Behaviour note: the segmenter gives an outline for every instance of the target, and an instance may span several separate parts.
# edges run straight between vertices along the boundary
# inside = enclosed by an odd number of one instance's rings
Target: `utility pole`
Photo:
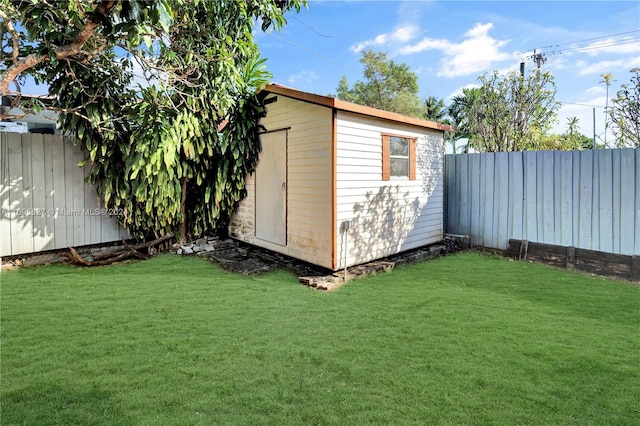
[[[592,149],[595,150],[596,148],[596,122],[595,124],[596,118],[596,109],[594,106],[593,111],[593,145]]]
[[[540,75],[541,65],[545,63],[547,60],[543,53],[537,51],[537,49],[534,49],[534,53],[533,57],[535,64],[536,62],[537,70],[537,77],[541,76]]]

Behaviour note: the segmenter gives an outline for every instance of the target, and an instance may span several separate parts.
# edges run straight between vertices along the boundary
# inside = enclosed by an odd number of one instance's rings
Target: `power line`
[[[586,39],[576,41],[561,43],[553,45],[543,47],[539,47],[542,49],[551,48],[559,46],[563,46],[563,45],[580,43],[612,37],[640,32],[640,30],[632,30],[634,31],[630,31],[619,33],[608,35],[597,37]]]
[[[293,15],[293,19],[297,21],[315,33],[322,37],[327,38],[332,38],[332,36],[331,35],[327,35],[320,32],[311,26],[307,24],[301,20],[294,16]]]
[[[531,50],[524,52],[533,52],[533,54],[525,57],[528,59],[532,59],[536,60],[539,56],[543,57],[548,56],[560,55],[565,53],[574,52],[579,52],[598,49],[609,48],[629,44],[635,43],[640,41],[640,36],[629,37],[601,42],[583,46],[577,46],[572,48],[560,49],[556,49],[560,46],[569,45],[574,45],[578,43],[582,43],[609,38],[617,36],[630,34],[640,32],[639,30],[630,31],[586,39],[578,41],[557,44]],[[557,48],[549,53],[539,53],[540,49]]]
[[[550,52],[549,55],[557,55],[566,53],[571,52],[580,52],[589,50],[605,48],[619,46],[629,44],[636,43],[640,41],[640,37],[637,38],[625,40],[624,41],[620,40],[620,42],[616,41],[617,42],[604,43],[591,46],[577,47],[572,49],[568,49],[557,51]]]
[[[573,102],[569,102],[559,101],[562,105],[575,105],[588,107],[593,108],[600,108],[604,109],[606,107],[602,106],[589,104],[577,103]]]
[[[331,62],[340,66],[343,68],[348,68],[339,62],[333,59],[323,55],[306,47],[286,39],[271,32],[268,34],[284,42],[292,45],[296,47],[314,55],[326,61]]]

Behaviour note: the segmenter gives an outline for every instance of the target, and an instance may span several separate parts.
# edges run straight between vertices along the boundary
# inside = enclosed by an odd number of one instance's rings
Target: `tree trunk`
[[[187,227],[186,207],[187,189],[188,177],[181,177],[181,190],[180,211],[182,218],[182,220],[179,225],[179,243],[183,244],[186,243]]]

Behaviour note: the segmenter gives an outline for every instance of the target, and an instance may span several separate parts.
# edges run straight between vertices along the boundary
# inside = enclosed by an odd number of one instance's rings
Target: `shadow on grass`
[[[1,421],[3,425],[23,424],[28,425],[62,424],[66,425],[131,424],[131,419],[120,410],[112,392],[108,392],[96,387],[75,388],[63,387],[56,384],[41,383],[31,385],[2,395]]]

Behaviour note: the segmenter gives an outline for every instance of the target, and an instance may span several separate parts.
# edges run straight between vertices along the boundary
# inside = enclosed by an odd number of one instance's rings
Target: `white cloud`
[[[292,75],[287,80],[289,84],[304,83],[309,84],[318,79],[319,77],[314,71],[302,70],[300,73]]]
[[[463,93],[463,89],[466,89],[477,88],[481,86],[478,84],[468,84],[466,85],[458,88],[448,95],[446,99],[454,99],[452,98]]]
[[[412,54],[419,53],[423,51],[437,49],[447,51],[454,44],[445,39],[438,39],[424,38],[419,42],[413,45],[407,45],[400,49],[400,54]]]
[[[605,40],[592,43],[584,47],[576,48],[576,52],[585,52],[591,56],[595,56],[599,54],[633,54],[640,55],[640,43],[636,38],[618,39],[609,38]]]
[[[419,31],[418,27],[414,25],[399,26],[394,32],[380,34],[372,39],[360,42],[351,46],[351,50],[357,53],[367,48],[374,47],[378,48],[387,46],[391,44],[405,43],[408,42],[416,37]]]
[[[489,32],[493,27],[492,23],[481,24],[479,23],[464,34],[465,39],[458,44],[445,39],[437,39],[425,38],[413,45],[407,45],[400,49],[400,54],[413,54],[429,50],[441,50],[444,56],[441,61],[437,75],[451,78],[469,75],[488,70],[494,63],[510,59],[514,56],[510,53],[502,52],[501,48],[508,44],[508,40],[499,41],[490,36]]]
[[[590,97],[604,94],[605,90],[604,86],[592,86],[584,91],[584,95]]]
[[[418,27],[411,25],[398,28],[391,36],[392,40],[404,43],[409,41],[415,38],[418,32]]]
[[[600,74],[615,71],[627,71],[635,67],[640,67],[640,56],[636,56],[617,60],[607,60],[591,63],[584,61],[577,61],[576,64],[579,70],[579,75]]]

